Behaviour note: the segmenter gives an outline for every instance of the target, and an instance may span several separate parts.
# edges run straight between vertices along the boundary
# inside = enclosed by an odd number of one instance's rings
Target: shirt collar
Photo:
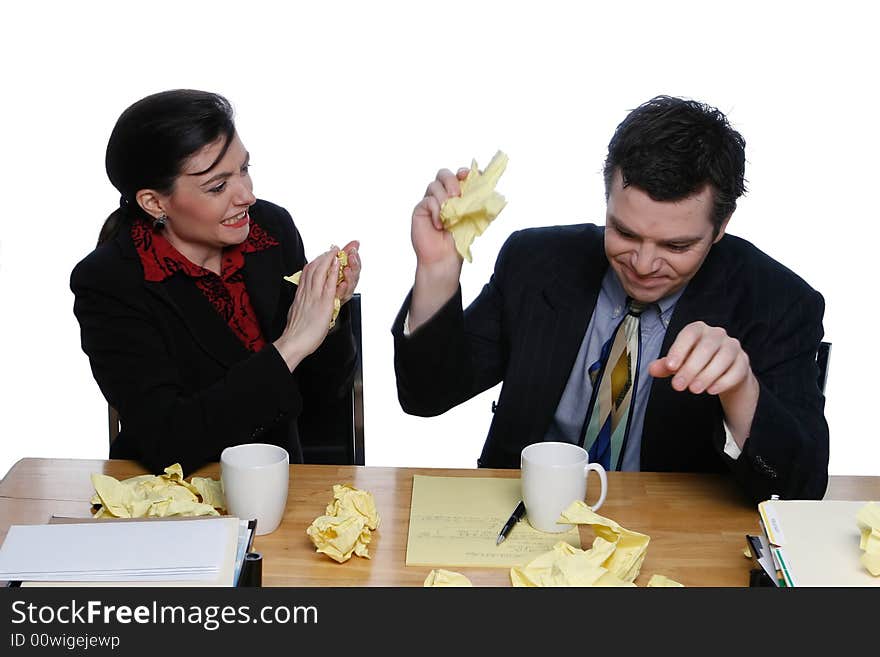
[[[613,268],[609,266],[602,281],[602,290],[611,302],[612,312],[612,318],[616,319],[621,316],[626,307],[627,295]],[[687,286],[685,286],[648,306],[642,314],[642,318],[650,321],[654,318],[659,318],[663,325],[664,329],[668,327],[675,306]]]
[[[191,262],[176,249],[162,234],[157,232],[144,220],[136,219],[131,225],[131,236],[144,270],[144,280],[149,281],[162,281],[180,271],[190,278],[198,278],[214,274],[211,271]],[[222,260],[220,277],[225,280],[244,266],[244,254],[260,251],[279,244],[276,240],[251,219],[249,234],[244,242],[224,249]]]

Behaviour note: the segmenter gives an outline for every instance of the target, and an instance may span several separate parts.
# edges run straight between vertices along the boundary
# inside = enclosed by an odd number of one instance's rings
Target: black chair
[[[821,342],[817,352],[816,360],[819,372],[817,384],[820,390],[824,395],[826,384],[829,364],[831,347],[832,346],[830,342]]]
[[[109,437],[109,443],[112,444],[120,432],[121,422],[118,411],[112,406],[108,404]]]
[[[299,419],[299,429],[305,463],[348,465],[365,465],[362,345],[361,295],[357,292],[348,303],[353,333],[357,352],[353,385],[348,394],[342,399],[332,404],[330,411],[323,409],[320,418],[311,416],[306,409]],[[116,409],[108,404],[109,440],[111,445],[120,432],[120,417]]]
[[[345,397],[332,405],[330,412],[324,407],[320,418],[313,418],[305,408],[299,419],[300,438],[303,450],[304,462],[314,464],[365,465],[362,343],[361,295],[356,292],[347,304],[351,317],[351,323],[357,352],[354,377],[352,388]]]

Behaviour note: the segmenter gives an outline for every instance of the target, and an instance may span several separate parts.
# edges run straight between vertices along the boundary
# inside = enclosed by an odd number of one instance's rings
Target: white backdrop
[[[0,474],[24,456],[104,458],[107,451],[106,408],[81,349],[67,278],[74,264],[93,247],[100,225],[119,199],[104,175],[103,156],[109,132],[122,109],[148,93],[181,86],[223,92],[236,107],[239,131],[252,156],[256,194],[289,208],[303,234],[309,256],[357,237],[361,240],[367,464],[474,467],[489,423],[493,390],[436,419],[404,416],[396,400],[390,324],[413,279],[414,259],[409,241],[409,213],[438,168],[487,162],[500,147],[511,159],[499,186],[509,205],[473,248],[475,262],[465,267],[462,284],[466,303],[478,293],[505,238],[519,227],[604,220],[602,164],[609,137],[628,110],[658,93],[695,97],[720,107],[747,139],[749,189],[729,227],[802,275],[826,297],[825,336],[834,343],[827,392],[832,474],[880,474],[880,445],[871,410],[879,358],[875,338],[867,351],[858,347],[858,328],[874,326],[880,231],[874,189],[879,167],[876,21],[871,4],[640,2],[592,4],[554,2],[338,2],[328,3],[224,2],[30,2],[3,5],[0,181],[5,209],[0,225],[0,383]]]

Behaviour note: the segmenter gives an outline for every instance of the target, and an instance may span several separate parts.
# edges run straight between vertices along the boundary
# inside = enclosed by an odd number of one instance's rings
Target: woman
[[[120,207],[107,218],[97,248],[75,267],[70,280],[84,348],[100,389],[122,418],[122,429],[110,449],[110,457],[138,459],[155,472],[180,461],[185,473],[219,457],[224,447],[247,442],[270,442],[286,448],[294,462],[303,461],[296,420],[303,411],[316,412],[348,392],[353,374],[355,349],[346,305],[357,284],[361,266],[355,241],[345,246],[349,262],[338,285],[337,246],[307,264],[300,236],[287,210],[253,196],[248,154],[235,129],[231,106],[221,95],[191,90],[174,90],[145,97],[122,113],[109,139],[105,164],[110,181],[121,194]],[[342,311],[328,334],[335,298],[343,302]],[[303,270],[299,286],[286,282],[284,276]]]

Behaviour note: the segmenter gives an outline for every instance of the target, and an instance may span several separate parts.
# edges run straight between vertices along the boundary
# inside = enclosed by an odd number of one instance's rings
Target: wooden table
[[[421,586],[430,568],[405,566],[406,547],[413,475],[503,477],[519,477],[519,470],[476,470],[340,466],[292,465],[287,509],[281,525],[274,533],[255,538],[255,549],[264,554],[263,585],[274,586]],[[743,555],[746,534],[759,532],[756,507],[745,499],[729,476],[722,475],[609,472],[608,498],[600,513],[627,528],[650,535],[651,542],[636,585],[643,586],[655,572],[690,586],[747,586],[752,562]],[[0,483],[0,539],[12,524],[43,524],[51,514],[88,516],[93,489],[88,475],[97,471],[120,479],[146,472],[136,462],[111,460],[25,459],[17,462]],[[332,484],[346,482],[373,493],[382,522],[370,545],[371,560],[354,557],[341,565],[316,552],[305,531],[332,498]],[[880,500],[880,477],[832,477],[826,499],[857,500]],[[509,569],[503,568],[458,569],[477,586],[510,586]],[[211,464],[192,474],[219,478],[219,464]],[[590,527],[581,527],[582,544],[588,548],[594,536]]]

